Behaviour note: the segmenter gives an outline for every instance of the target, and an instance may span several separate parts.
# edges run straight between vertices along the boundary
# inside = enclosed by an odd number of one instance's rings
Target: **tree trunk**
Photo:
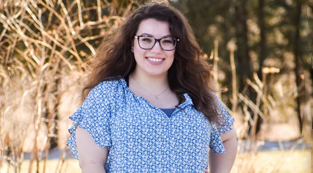
[[[247,24],[248,14],[246,7],[246,4],[247,0],[238,0],[235,5],[236,9],[236,17],[238,21],[237,23],[236,30],[236,35],[238,48],[237,55],[238,63],[237,67],[238,71],[237,71],[239,78],[239,90],[241,90],[242,89],[247,78],[252,78],[251,66],[249,52],[250,49],[248,45],[248,35],[247,37],[248,32],[248,28]]]
[[[264,12],[264,0],[258,0],[258,15],[259,13],[258,19],[258,23],[260,30],[260,34],[259,51],[259,65],[258,76],[262,82],[262,71],[263,63],[266,57],[266,42],[265,29]]]
[[[302,84],[302,80],[300,76],[301,76],[303,70],[302,67],[302,54],[300,44],[300,26],[301,14],[302,10],[301,8],[302,4],[301,0],[297,1],[296,2],[296,12],[294,20],[294,24],[296,29],[295,35],[294,48],[295,68],[296,80],[297,89],[299,94],[298,93],[297,102],[297,114],[299,123],[300,133],[302,133],[302,127],[301,108],[301,102],[302,98],[301,89],[300,85]]]

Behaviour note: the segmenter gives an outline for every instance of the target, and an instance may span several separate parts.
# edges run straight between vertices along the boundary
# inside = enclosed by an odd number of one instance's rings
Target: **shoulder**
[[[101,82],[93,88],[91,89],[86,99],[86,100],[90,99],[97,100],[105,98],[113,98],[123,87],[125,81],[122,79],[117,80],[103,81]]]
[[[120,88],[123,87],[123,82],[124,80],[122,79],[117,80],[103,81],[101,82],[92,89],[91,90],[90,92],[93,93],[111,93]]]

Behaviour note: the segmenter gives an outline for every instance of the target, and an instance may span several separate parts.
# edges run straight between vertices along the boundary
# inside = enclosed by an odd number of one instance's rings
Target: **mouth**
[[[165,58],[150,57],[146,57],[146,58],[150,63],[154,65],[158,65],[162,63],[165,59]]]
[[[163,58],[157,58],[147,57],[148,60],[154,62],[160,62],[164,60]]]

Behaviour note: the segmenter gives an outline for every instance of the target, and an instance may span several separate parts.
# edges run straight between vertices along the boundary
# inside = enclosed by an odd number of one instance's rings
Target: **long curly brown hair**
[[[136,64],[133,53],[131,51],[132,43],[140,22],[149,18],[153,18],[160,21],[165,21],[169,23],[169,29],[173,37],[179,38],[174,57],[174,61],[168,72],[168,81],[170,89],[176,94],[180,103],[184,102],[184,93],[188,93],[192,100],[195,108],[200,111],[212,122],[219,124],[218,115],[218,107],[216,103],[216,98],[213,93],[216,89],[216,85],[213,80],[210,71],[210,66],[201,56],[201,50],[196,40],[193,32],[191,28],[183,14],[173,7],[163,4],[150,3],[140,7],[131,14],[114,34],[104,40],[97,50],[92,72],[88,83],[84,89],[83,88],[84,97],[88,94],[90,90],[102,81],[115,80],[126,77],[135,70]]]

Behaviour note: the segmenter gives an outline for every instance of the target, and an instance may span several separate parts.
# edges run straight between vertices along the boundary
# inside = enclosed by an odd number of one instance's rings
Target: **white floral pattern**
[[[195,109],[191,99],[188,94],[184,94],[185,101],[176,108],[172,115],[168,116],[160,109],[152,105],[142,97],[138,97],[128,88],[125,79],[102,82],[91,90],[83,104],[70,118],[73,122],[72,126],[69,130],[71,135],[67,143],[73,154],[78,160],[78,155],[76,146],[75,131],[77,125],[90,133],[93,138],[95,143],[101,147],[108,146],[109,154],[105,168],[107,173],[138,172],[199,172],[203,173],[206,168],[208,168],[209,148],[215,153],[223,153],[225,150],[220,135],[232,129],[234,119],[228,115],[227,111],[218,99],[218,105],[221,109],[220,119],[222,120],[222,125],[218,127],[212,123],[200,112]]]

